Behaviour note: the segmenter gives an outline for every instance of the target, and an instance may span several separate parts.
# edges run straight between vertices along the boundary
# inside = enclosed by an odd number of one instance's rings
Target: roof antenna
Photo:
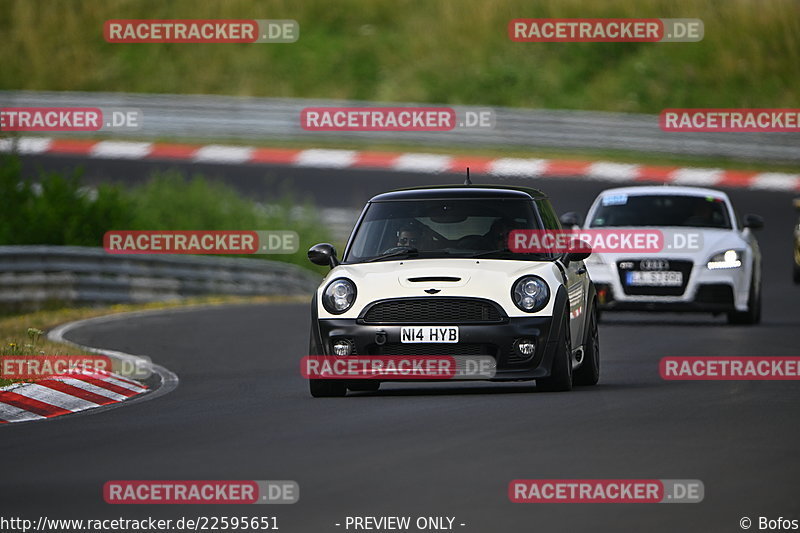
[[[470,186],[468,185],[472,185],[472,183],[470,179],[469,167],[466,167],[466,178],[464,184],[465,185]]]

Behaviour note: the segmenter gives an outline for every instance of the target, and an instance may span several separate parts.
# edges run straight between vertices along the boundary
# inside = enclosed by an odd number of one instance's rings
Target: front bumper
[[[400,338],[401,327],[414,324],[378,325],[365,324],[356,319],[316,319],[318,339],[317,349],[323,352],[310,355],[332,355],[333,342],[346,338],[354,347],[352,355],[369,356],[475,356],[480,355],[493,357],[496,364],[496,374],[492,381],[530,380],[549,376],[554,354],[558,344],[558,327],[552,330],[553,317],[520,317],[507,319],[501,324],[440,324],[459,327],[459,343],[401,343]],[[537,348],[531,356],[524,356],[515,349],[515,342],[521,339],[533,339]]]
[[[622,282],[622,278],[615,264],[588,264],[590,275],[597,289],[599,309],[604,310],[627,311],[683,312],[701,312],[722,313],[747,310],[749,288],[749,271],[744,268],[712,270],[707,269],[704,265],[694,265],[685,274],[687,281],[684,288],[678,294],[668,295],[653,295],[629,294]]]
[[[671,301],[664,299],[660,302],[655,296],[646,301],[624,300],[616,300],[611,286],[597,283],[598,299],[598,305],[601,310],[632,311],[690,312],[702,312],[721,313],[735,311],[733,300],[733,287],[725,284],[710,284],[700,286],[695,299],[689,300]]]

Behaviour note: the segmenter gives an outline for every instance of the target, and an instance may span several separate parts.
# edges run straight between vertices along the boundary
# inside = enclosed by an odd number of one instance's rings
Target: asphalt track
[[[344,531],[345,516],[455,516],[456,532],[651,531],[740,532],[739,518],[764,516],[800,519],[798,484],[800,477],[800,390],[796,382],[664,382],[658,375],[658,360],[666,355],[800,355],[800,288],[791,284],[791,229],[796,217],[786,193],[739,190],[729,191],[739,212],[763,214],[767,227],[758,235],[764,257],[764,312],[760,327],[727,326],[722,318],[700,315],[608,314],[601,324],[602,368],[600,385],[567,393],[537,393],[531,384],[399,384],[341,399],[312,399],[299,372],[299,358],[307,352],[308,305],[236,306],[177,313],[164,313],[75,329],[66,337],[82,344],[147,355],[180,376],[179,388],[165,396],[109,411],[2,428],[0,440],[4,461],[0,482],[0,516],[67,518],[277,515],[282,532]],[[300,484],[300,502],[282,506],[111,506],[102,501],[102,483],[116,479],[292,479]],[[507,497],[508,481],[519,478],[608,478],[701,479],[705,484],[705,500],[698,504],[512,504]],[[340,206],[352,206],[374,193],[395,187],[458,180],[454,175],[429,176],[382,172],[219,166],[219,176],[258,195],[272,190],[264,174]],[[612,184],[569,178],[541,180],[503,180],[536,186],[549,193],[558,211],[585,210],[596,193]],[[117,166],[119,180],[137,180],[145,164],[124,162]],[[66,158],[41,158],[36,164],[63,165]],[[108,172],[117,163],[100,163]]]

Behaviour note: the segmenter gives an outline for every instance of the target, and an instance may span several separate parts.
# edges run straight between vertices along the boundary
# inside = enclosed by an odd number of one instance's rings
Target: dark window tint
[[[667,226],[721,228],[730,229],[731,223],[726,203],[720,198],[708,196],[666,195],[647,195],[629,196],[621,194],[604,196],[599,206],[594,213],[589,227],[650,226]]]
[[[507,246],[509,232],[516,229],[542,229],[535,211],[535,203],[530,200],[508,200],[482,199],[474,200],[455,199],[451,200],[417,200],[377,202],[370,205],[355,232],[344,260],[350,263],[373,259],[399,251],[404,247],[414,249],[413,258],[469,257],[477,255],[490,258],[535,259],[541,259],[541,254],[515,254],[503,251]]]
[[[537,207],[545,229],[561,229],[561,224],[552,206],[548,200],[537,200]]]

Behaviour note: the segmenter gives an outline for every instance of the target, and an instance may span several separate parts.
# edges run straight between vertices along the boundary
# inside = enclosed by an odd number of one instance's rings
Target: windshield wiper
[[[463,257],[470,258],[480,258],[497,254],[514,254],[514,256],[546,256],[550,255],[545,253],[539,252],[532,252],[528,253],[522,252],[513,252],[507,248],[502,249],[498,249],[489,251],[481,252]]]
[[[403,256],[418,255],[419,252],[417,248],[409,247],[397,247],[393,252],[366,260],[365,262],[374,262],[392,258],[397,257]]]
[[[478,258],[490,255],[501,253],[507,253],[512,252],[507,248],[502,249],[498,249],[489,251],[486,251],[466,256],[464,257],[471,258]]]

